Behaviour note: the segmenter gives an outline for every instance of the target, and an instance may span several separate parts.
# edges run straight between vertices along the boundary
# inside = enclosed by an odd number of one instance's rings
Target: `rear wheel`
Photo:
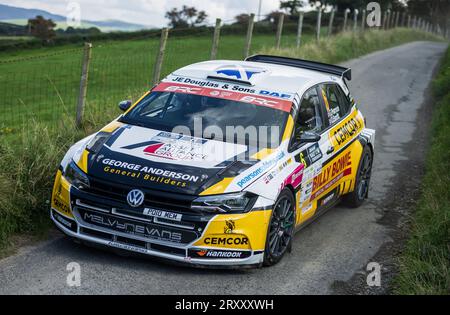
[[[275,204],[267,234],[264,261],[264,266],[270,266],[274,265],[280,261],[287,251],[290,251],[292,244],[292,239],[294,234],[295,218],[295,200],[290,190],[285,188],[280,194]]]
[[[365,146],[363,151],[357,173],[355,187],[354,191],[344,196],[344,200],[345,204],[351,207],[355,208],[361,206],[364,200],[367,198],[368,194],[371,175],[373,161],[373,157],[372,152],[369,146]]]

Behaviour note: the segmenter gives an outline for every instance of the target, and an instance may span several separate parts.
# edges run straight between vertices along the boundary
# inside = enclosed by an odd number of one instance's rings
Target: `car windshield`
[[[183,93],[163,92],[152,92],[146,96],[130,111],[121,118],[121,122],[171,132],[180,132],[177,130],[186,130],[196,137],[211,138],[221,141],[268,147],[276,147],[280,142],[286,121],[288,116],[288,112],[264,106],[224,99]],[[267,146],[261,143],[263,138]],[[230,137],[231,129],[235,131]]]

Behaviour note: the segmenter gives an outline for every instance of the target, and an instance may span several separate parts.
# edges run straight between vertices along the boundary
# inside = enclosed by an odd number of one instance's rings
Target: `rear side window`
[[[343,115],[339,102],[339,98],[338,93],[334,84],[325,84],[321,86],[321,91],[326,110],[328,117],[328,119],[331,126],[338,121]]]
[[[322,95],[328,118],[330,125],[335,124],[338,120],[346,115],[349,111],[350,107],[350,103],[340,87],[336,84],[322,84],[321,89]]]

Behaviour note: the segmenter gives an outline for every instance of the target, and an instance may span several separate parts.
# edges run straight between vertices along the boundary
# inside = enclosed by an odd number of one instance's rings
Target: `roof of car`
[[[206,80],[217,81],[228,81],[240,84],[263,88],[286,93],[297,93],[305,90],[311,86],[321,82],[332,81],[338,81],[340,78],[327,73],[288,66],[256,62],[229,60],[213,60],[192,64],[174,71],[171,76],[178,76]]]

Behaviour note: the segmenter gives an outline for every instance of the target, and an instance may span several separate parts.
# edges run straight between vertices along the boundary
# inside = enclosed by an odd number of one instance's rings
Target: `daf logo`
[[[138,207],[142,205],[144,201],[144,194],[141,190],[135,189],[129,192],[127,196],[127,200],[128,204],[132,207]]]

